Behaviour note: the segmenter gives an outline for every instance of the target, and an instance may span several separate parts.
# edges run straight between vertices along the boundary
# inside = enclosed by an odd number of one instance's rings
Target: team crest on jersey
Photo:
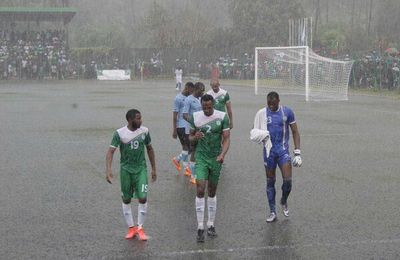
[[[221,121],[217,120],[219,121],[216,121],[216,125],[219,126],[221,125]]]
[[[283,116],[283,121],[286,122],[287,121],[287,117],[285,116]]]
[[[145,134],[141,134],[143,135],[141,136],[144,141],[145,138]]]

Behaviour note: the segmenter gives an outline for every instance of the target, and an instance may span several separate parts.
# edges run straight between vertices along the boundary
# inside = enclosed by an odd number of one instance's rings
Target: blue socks
[[[275,199],[276,193],[275,186],[276,178],[274,177],[267,177],[267,182],[266,189],[267,197],[270,209],[270,211],[275,213],[276,212],[275,205]]]
[[[282,190],[282,195],[281,204],[284,205],[288,202],[287,201],[289,195],[291,191],[292,185],[292,180],[290,179],[283,179]]]

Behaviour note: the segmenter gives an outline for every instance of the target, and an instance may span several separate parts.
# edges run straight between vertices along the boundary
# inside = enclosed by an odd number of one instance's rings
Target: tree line
[[[400,47],[400,15],[400,1],[396,0],[258,0],[245,1],[239,0],[155,0],[151,1],[129,0],[88,0],[84,1],[74,0],[65,1],[33,0],[2,0],[0,6],[62,6],[66,3],[79,11],[68,27],[71,47],[146,48],[213,48],[225,53],[252,51],[255,46],[286,46],[288,42],[288,20],[306,17],[313,17],[313,47],[317,48],[322,47],[344,52],[364,51],[377,48]]]

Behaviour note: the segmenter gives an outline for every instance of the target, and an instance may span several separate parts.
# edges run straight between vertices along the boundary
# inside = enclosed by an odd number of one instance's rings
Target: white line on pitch
[[[170,252],[155,254],[157,256],[171,257],[178,256],[199,254],[220,253],[242,252],[251,251],[265,251],[274,250],[291,249],[298,248],[319,247],[323,247],[346,246],[366,245],[379,244],[393,244],[400,243],[400,239],[384,239],[382,240],[367,240],[348,242],[343,242],[321,243],[308,244],[292,245],[281,245],[258,247],[237,248],[221,249],[205,249],[182,251],[178,251]]]
[[[303,134],[300,136],[309,137],[317,137],[322,136],[320,137],[331,136],[352,136],[359,135],[359,133],[335,133],[337,134],[331,133],[328,133],[324,134]]]

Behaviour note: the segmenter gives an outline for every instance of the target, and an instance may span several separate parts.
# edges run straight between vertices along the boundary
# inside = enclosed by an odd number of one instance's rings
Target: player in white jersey
[[[106,180],[111,184],[113,179],[112,168],[112,161],[115,150],[119,147],[121,156],[120,163],[120,176],[123,214],[128,227],[128,231],[125,237],[127,239],[131,239],[138,234],[139,239],[143,241],[148,240],[143,228],[144,221],[147,213],[147,194],[148,190],[147,169],[144,148],[146,147],[147,152],[152,168],[151,172],[152,182],[157,179],[156,171],[154,151],[152,147],[150,134],[148,128],[141,126],[142,121],[140,112],[136,109],[132,109],[127,112],[126,117],[129,124],[115,131],[109,148],[106,157]],[[139,203],[138,206],[138,225],[135,227],[132,214],[131,201],[132,198],[137,198]]]
[[[230,129],[234,128],[233,127],[233,116],[231,102],[230,96],[228,92],[224,89],[220,88],[220,84],[218,79],[216,78],[215,78],[210,81],[211,90],[209,90],[206,94],[213,96],[214,100],[214,109],[224,112],[227,112],[230,122]]]
[[[300,148],[300,136],[293,111],[288,107],[279,105],[280,100],[277,92],[270,92],[267,97],[267,106],[259,110],[256,115],[254,121],[254,128],[251,133],[252,140],[259,143],[263,142],[265,145],[263,149],[265,170],[267,179],[266,191],[270,212],[267,222],[274,222],[277,218],[275,204],[275,195],[276,167],[279,166],[283,177],[282,192],[282,196],[280,202],[285,217],[289,217],[289,212],[287,200],[292,188],[292,164],[296,167],[300,167],[302,163]],[[294,147],[294,158],[292,162],[289,150],[289,126],[293,135]]]
[[[180,90],[182,85],[182,81],[183,71],[181,67],[177,67],[175,70],[176,87],[176,90]]]

